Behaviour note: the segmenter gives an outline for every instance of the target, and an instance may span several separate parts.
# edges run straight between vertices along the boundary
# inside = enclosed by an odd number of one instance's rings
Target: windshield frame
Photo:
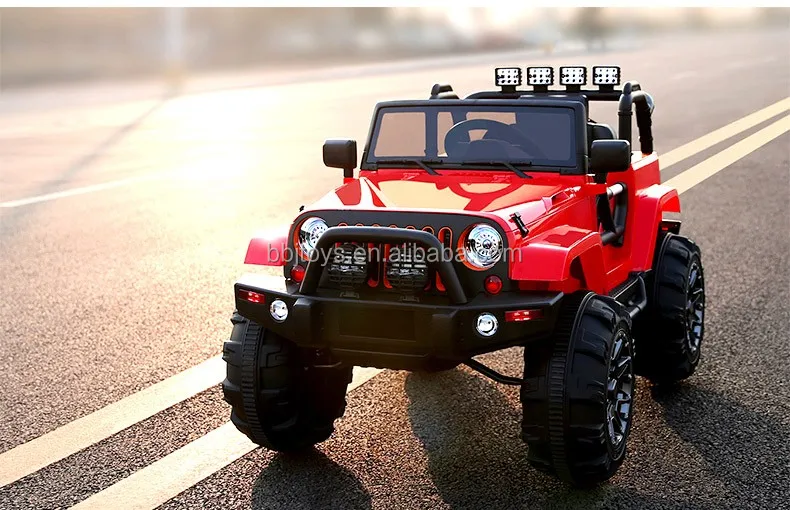
[[[588,169],[587,146],[587,117],[586,106],[581,97],[576,99],[529,98],[507,99],[444,99],[388,101],[376,104],[360,166],[360,170],[374,170],[397,167],[386,163],[385,159],[422,159],[418,157],[402,158],[398,157],[386,158],[372,158],[371,146],[377,136],[382,114],[388,109],[410,109],[415,111],[448,110],[454,107],[497,108],[527,109],[532,108],[560,108],[572,110],[572,127],[576,148],[570,165],[534,165],[529,167],[529,172],[551,172],[563,174],[580,175],[586,174]],[[476,166],[473,162],[442,162],[437,164],[431,161],[433,167],[444,169],[461,169],[468,170]],[[494,166],[480,165],[481,170],[500,170]]]

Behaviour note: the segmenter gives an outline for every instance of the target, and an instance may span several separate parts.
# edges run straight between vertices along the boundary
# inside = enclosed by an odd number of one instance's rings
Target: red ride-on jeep
[[[222,386],[236,426],[256,443],[278,451],[302,450],[327,439],[346,406],[345,395],[354,365],[407,370],[445,370],[463,363],[498,382],[520,386],[523,406],[522,438],[528,443],[530,463],[575,485],[590,485],[611,478],[623,461],[632,418],[637,373],[656,383],[669,383],[691,376],[700,360],[705,295],[699,247],[679,233],[680,223],[664,216],[680,210],[677,190],[662,185],[651,132],[652,98],[634,81],[620,85],[619,67],[593,67],[594,90],[586,90],[587,70],[583,67],[561,67],[559,73],[564,90],[552,90],[554,73],[552,67],[527,67],[529,91],[521,90],[521,68],[498,68],[495,75],[501,90],[476,93],[461,100],[448,85],[434,85],[429,99],[378,103],[356,178],[356,142],[330,139],[324,144],[324,164],[344,169],[344,183],[307,208],[279,232],[251,240],[245,261],[250,264],[282,266],[284,278],[275,285],[260,275],[245,275],[235,285],[234,328],[223,352],[228,374]],[[481,364],[474,356],[515,346],[524,346],[524,377],[505,376]],[[588,118],[589,101],[618,101],[619,132]],[[631,151],[632,111],[639,131],[640,150]]]

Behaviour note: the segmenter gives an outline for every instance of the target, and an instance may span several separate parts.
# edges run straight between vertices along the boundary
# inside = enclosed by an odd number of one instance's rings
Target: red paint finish
[[[601,240],[598,232],[567,226],[559,226],[532,238],[530,242],[513,252],[510,270],[510,278],[514,280],[547,284],[530,290],[553,290],[572,291],[584,288],[601,293],[606,292],[606,285]],[[579,259],[580,272],[573,275],[572,268],[575,259]],[[521,288],[530,289],[529,284]]]
[[[289,251],[287,244],[288,234],[288,225],[268,232],[262,232],[251,240],[248,247],[244,263],[246,264],[270,266],[281,266],[285,265]]]
[[[631,272],[651,268],[658,229],[664,213],[680,211],[677,191],[660,184],[660,171],[657,155],[634,153],[631,167],[628,171],[608,174],[607,185],[593,183],[592,176],[562,176],[555,173],[529,172],[531,179],[523,179],[509,171],[474,170],[438,170],[439,176],[413,169],[384,169],[377,171],[360,171],[358,179],[345,179],[343,184],[306,209],[320,215],[320,210],[392,210],[410,212],[452,213],[465,212],[471,216],[496,222],[505,230],[510,265],[509,276],[523,290],[556,290],[567,292],[585,289],[604,294],[624,281]],[[596,210],[596,196],[618,181],[626,186],[628,199],[625,234],[621,246],[602,245]],[[293,251],[295,240],[288,240],[287,227],[274,232],[256,237],[250,243],[245,263],[282,266],[289,248]],[[524,238],[511,218],[517,212],[530,233]],[[434,283],[439,290],[445,289],[438,277]],[[440,230],[437,234],[441,240],[446,233]]]
[[[632,257],[634,270],[648,270],[652,265],[656,239],[656,234],[664,213],[680,213],[680,202],[676,189],[659,184],[655,184],[637,193],[633,225],[635,242]]]

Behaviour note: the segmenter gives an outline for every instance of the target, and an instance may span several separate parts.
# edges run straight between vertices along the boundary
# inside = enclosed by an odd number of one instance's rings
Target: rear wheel
[[[649,303],[645,315],[638,322],[636,331],[639,354],[635,360],[637,373],[656,383],[671,383],[687,378],[693,374],[700,360],[704,328],[705,288],[700,248],[690,239],[669,233],[658,246],[652,283],[648,291]]]
[[[525,351],[525,374],[521,394],[523,409],[522,437],[529,445],[529,462],[539,470],[555,474],[568,483],[578,486],[593,486],[613,476],[625,458],[627,439],[630,431],[635,382],[633,367],[633,346],[628,315],[615,300],[592,293],[580,293],[565,298],[553,337],[549,342],[529,346]]]
[[[238,429],[256,443],[268,449],[279,451],[295,451],[307,449],[329,438],[334,430],[334,420],[342,416],[346,406],[346,388],[352,377],[352,367],[313,367],[304,363],[300,352],[293,343],[235,313],[232,318],[233,328],[230,339],[223,346],[223,358],[227,364],[227,376],[223,383],[224,398],[232,406],[231,419]]]

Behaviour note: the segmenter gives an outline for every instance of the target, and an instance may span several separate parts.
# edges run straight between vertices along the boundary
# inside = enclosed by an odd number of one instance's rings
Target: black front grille
[[[329,288],[358,291],[363,288],[394,291],[401,294],[415,294],[424,292],[444,294],[445,289],[436,272],[429,264],[427,250],[420,245],[413,243],[389,244],[372,244],[362,243],[350,240],[335,246],[325,267],[325,278],[321,284]],[[451,227],[445,226],[435,228],[427,224],[421,230],[437,237],[444,247],[449,250],[453,240],[453,231]],[[392,223],[393,228],[416,229],[412,226],[402,227]],[[345,222],[337,226],[346,226]]]
[[[412,292],[424,289],[428,283],[428,266],[426,260],[426,254],[425,250],[413,244],[402,244],[391,246],[386,261],[386,270],[385,274],[388,282],[394,289],[408,292]]]
[[[359,245],[350,243],[346,243],[334,248],[327,270],[330,282],[341,288],[355,288],[364,283],[368,275],[368,251],[363,247]]]

